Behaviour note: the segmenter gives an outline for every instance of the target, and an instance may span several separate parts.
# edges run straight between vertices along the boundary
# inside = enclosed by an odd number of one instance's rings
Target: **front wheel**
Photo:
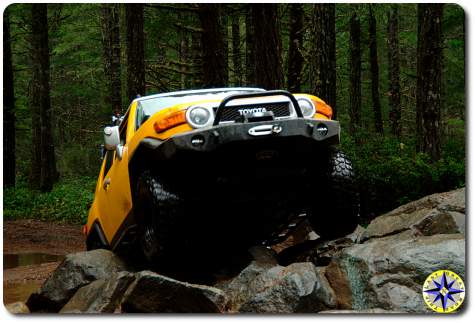
[[[356,184],[352,163],[345,154],[337,149],[332,147],[329,151],[328,158],[328,162],[322,182],[318,184],[318,199],[319,203],[312,205],[309,220],[315,232],[321,237],[325,239],[335,239],[352,233],[356,228],[358,224],[359,212],[359,196]]]
[[[153,173],[149,171],[145,171],[139,178],[137,182],[134,201],[134,212],[138,226],[138,238],[139,244],[147,261],[151,263],[156,264],[168,260],[180,243],[179,227],[184,212],[183,201],[176,195],[166,190]]]

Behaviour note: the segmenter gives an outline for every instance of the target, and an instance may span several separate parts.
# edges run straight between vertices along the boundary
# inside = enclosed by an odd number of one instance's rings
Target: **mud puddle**
[[[64,259],[64,255],[55,255],[43,253],[22,253],[18,254],[3,254],[3,263],[4,269],[10,269],[22,266],[35,265],[45,263],[61,261]]]
[[[26,301],[31,293],[37,290],[42,284],[49,273],[56,267],[58,263],[64,259],[64,255],[56,255],[44,253],[20,253],[16,254],[3,254],[3,264],[4,268],[3,297],[4,303],[6,304],[18,301]]]

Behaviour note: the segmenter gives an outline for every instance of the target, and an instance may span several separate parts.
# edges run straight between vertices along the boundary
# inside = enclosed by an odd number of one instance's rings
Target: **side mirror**
[[[113,126],[111,127],[105,127],[104,130],[104,145],[107,150],[115,150],[118,145],[120,144],[120,140],[119,127],[117,126]]]

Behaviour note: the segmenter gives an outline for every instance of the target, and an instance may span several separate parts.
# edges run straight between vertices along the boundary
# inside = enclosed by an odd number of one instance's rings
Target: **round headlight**
[[[309,118],[313,117],[313,116],[315,113],[315,107],[313,103],[309,100],[304,98],[299,98],[298,101],[300,108],[304,117]]]
[[[212,111],[209,111],[211,110],[203,107],[197,106],[191,108],[187,110],[186,117],[188,122],[191,126],[195,128],[199,128],[207,126],[211,124],[212,122]]]

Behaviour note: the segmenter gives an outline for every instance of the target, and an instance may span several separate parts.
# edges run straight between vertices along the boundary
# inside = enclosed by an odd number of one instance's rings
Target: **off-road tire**
[[[309,220],[315,232],[323,239],[335,239],[352,233],[357,228],[359,217],[359,195],[351,162],[344,153],[331,146],[328,152],[328,165],[322,182],[318,184],[318,204],[314,204],[311,208]]]
[[[179,227],[183,221],[184,209],[183,200],[173,193],[167,190],[159,181],[156,175],[150,171],[146,171],[138,178],[134,195],[134,214],[138,227],[138,243],[147,261],[152,264],[156,265],[160,265],[170,261],[174,250],[180,246],[183,241],[183,237],[178,234],[180,232]]]

